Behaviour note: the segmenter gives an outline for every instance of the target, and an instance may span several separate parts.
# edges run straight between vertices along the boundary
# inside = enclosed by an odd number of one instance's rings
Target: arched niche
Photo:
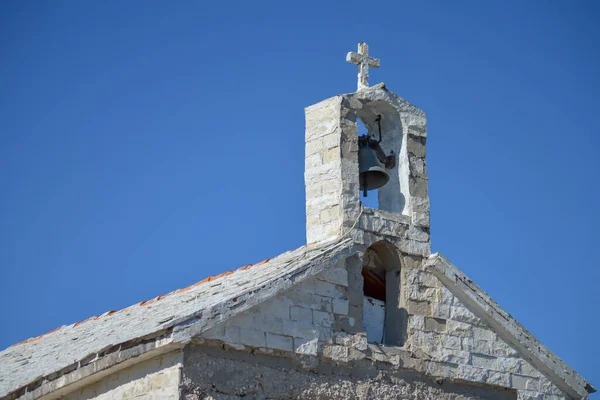
[[[407,314],[402,303],[401,263],[397,248],[387,241],[381,241],[375,243],[368,248],[364,254],[362,262],[363,292],[363,325],[367,333],[367,342],[395,346],[402,346],[406,337],[406,330]]]
[[[408,195],[408,178],[409,174],[408,167],[408,162],[405,147],[402,122],[398,110],[385,100],[374,100],[372,101],[364,101],[361,108],[356,111],[357,118],[367,127],[368,131],[373,133],[377,139],[378,137],[377,115],[381,115],[381,124],[382,140],[380,144],[386,155],[394,154],[396,157],[396,164],[394,168],[387,170],[390,175],[390,179],[387,184],[377,191],[378,199],[378,208],[382,210],[397,213],[408,215],[408,209],[406,200]]]

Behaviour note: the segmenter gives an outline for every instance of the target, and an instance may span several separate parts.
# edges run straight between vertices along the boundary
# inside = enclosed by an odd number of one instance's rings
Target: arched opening
[[[366,197],[360,192],[360,201],[364,206],[396,213],[407,213],[408,209],[406,204],[408,192],[408,164],[405,147],[402,143],[405,139],[399,113],[388,103],[384,101],[373,101],[365,104],[356,114],[356,120],[359,136],[370,132],[372,138],[377,139],[381,138],[380,146],[386,156],[395,156],[394,166],[390,168],[386,167],[386,171],[389,175],[389,181],[383,186],[378,189],[369,191]],[[379,135],[380,127],[381,129],[381,137]]]
[[[407,314],[402,306],[401,285],[401,267],[398,253],[394,246],[388,242],[382,241],[371,245],[365,253],[362,264],[363,290],[363,327],[367,334],[367,341],[371,343],[400,346],[404,343],[405,337]]]

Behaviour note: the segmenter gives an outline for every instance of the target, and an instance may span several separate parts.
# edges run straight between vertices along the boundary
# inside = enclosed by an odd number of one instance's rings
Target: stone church
[[[118,311],[111,311],[18,343],[0,353],[0,397],[4,399],[149,399],[524,399],[586,399],[595,388],[541,343],[439,252],[431,255],[430,214],[426,160],[427,123],[425,113],[381,84],[369,87],[368,69],[379,66],[379,60],[368,56],[367,45],[360,42],[358,52],[349,53],[346,60],[359,65],[358,91],[335,96],[305,108],[306,245],[268,260],[210,277],[189,286]],[[378,197],[378,209],[363,206],[360,193]],[[357,126],[361,120],[369,133],[359,136]]]

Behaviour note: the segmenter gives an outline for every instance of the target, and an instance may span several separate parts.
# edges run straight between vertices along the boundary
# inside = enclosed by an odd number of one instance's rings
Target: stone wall
[[[341,151],[340,146],[341,142],[340,127],[341,97],[337,96],[306,108],[305,162],[306,216],[307,220],[306,227],[307,243],[311,243],[334,237],[340,234],[342,223],[342,217],[341,198],[342,194]]]
[[[517,399],[514,391],[491,388],[486,388],[465,384],[456,384],[429,379],[407,370],[397,370],[381,365],[377,367],[369,363],[355,364],[350,367],[322,364],[309,371],[288,359],[262,355],[197,346],[190,346],[185,349],[185,362],[182,375],[182,399],[189,400],[264,399],[323,399],[335,400],[359,399],[443,400],[484,400]]]
[[[179,350],[128,367],[104,378],[100,381],[80,389],[64,397],[68,400],[97,400],[132,399],[143,400],[147,399],[176,400],[180,399],[179,388],[181,373],[182,354]]]
[[[356,331],[361,321],[351,317],[359,311],[350,313],[348,295],[348,275],[345,265],[346,260],[342,260],[339,264],[332,266],[314,278],[310,278],[279,295],[203,333],[203,339],[222,341],[237,349],[257,348],[264,352],[285,351],[303,355],[316,355],[323,350],[323,345],[330,341],[334,331],[354,327]]]
[[[482,383],[516,389],[519,394],[519,399],[536,399],[555,400],[564,398],[564,394],[505,342],[481,320],[472,313],[431,273],[421,269],[421,264],[416,264],[416,268],[406,268],[408,308],[409,316],[407,350],[426,362],[425,368],[427,373],[437,376]]]
[[[423,257],[402,255],[401,304],[405,306],[408,314],[407,327],[397,327],[406,330],[406,340],[403,346],[383,346],[368,343],[363,323],[362,263],[358,257],[351,257],[331,266],[323,272],[296,285],[279,295],[203,333],[195,344],[223,348],[245,354],[263,355],[285,358],[301,369],[315,371],[325,365],[348,368],[370,365],[370,369],[394,371],[408,370],[446,382],[464,382],[515,391],[520,399],[555,400],[565,398],[564,394],[473,314],[432,274],[423,268]]]

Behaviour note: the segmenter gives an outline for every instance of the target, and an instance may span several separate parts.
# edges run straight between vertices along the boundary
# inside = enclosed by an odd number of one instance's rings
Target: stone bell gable
[[[382,148],[385,152],[396,156],[395,166],[389,171],[390,181],[378,190],[379,210],[383,211],[376,219],[390,220],[390,224],[399,221],[414,226],[412,236],[428,237],[430,218],[425,146],[427,134],[427,125],[425,113],[389,90],[382,84],[354,93],[336,96],[306,108],[306,154],[305,167],[307,238],[308,243],[329,239],[348,231],[355,226],[363,208],[360,199],[358,151],[358,130],[357,123],[360,119],[371,132],[376,129],[376,117],[381,116]],[[374,222],[365,217],[364,225]],[[387,232],[395,237],[397,232]],[[368,216],[375,211],[367,211]]]
[[[596,389],[548,349],[440,253],[431,254],[429,205],[426,154],[427,123],[425,113],[380,84],[369,88],[368,69],[380,67],[380,61],[369,56],[367,44],[361,42],[358,53],[350,52],[346,60],[359,65],[358,92],[336,96],[306,108],[306,189],[307,245],[273,258],[224,273],[118,311],[111,311],[24,341],[0,352],[0,400],[60,399],[75,400],[143,399],[194,400],[257,399],[436,399],[451,400],[508,399],[534,400],[585,399]],[[385,185],[367,186],[364,174],[373,170],[381,176]],[[378,208],[363,206],[360,196],[365,192],[378,198]],[[358,121],[365,125],[369,135],[358,136]]]

